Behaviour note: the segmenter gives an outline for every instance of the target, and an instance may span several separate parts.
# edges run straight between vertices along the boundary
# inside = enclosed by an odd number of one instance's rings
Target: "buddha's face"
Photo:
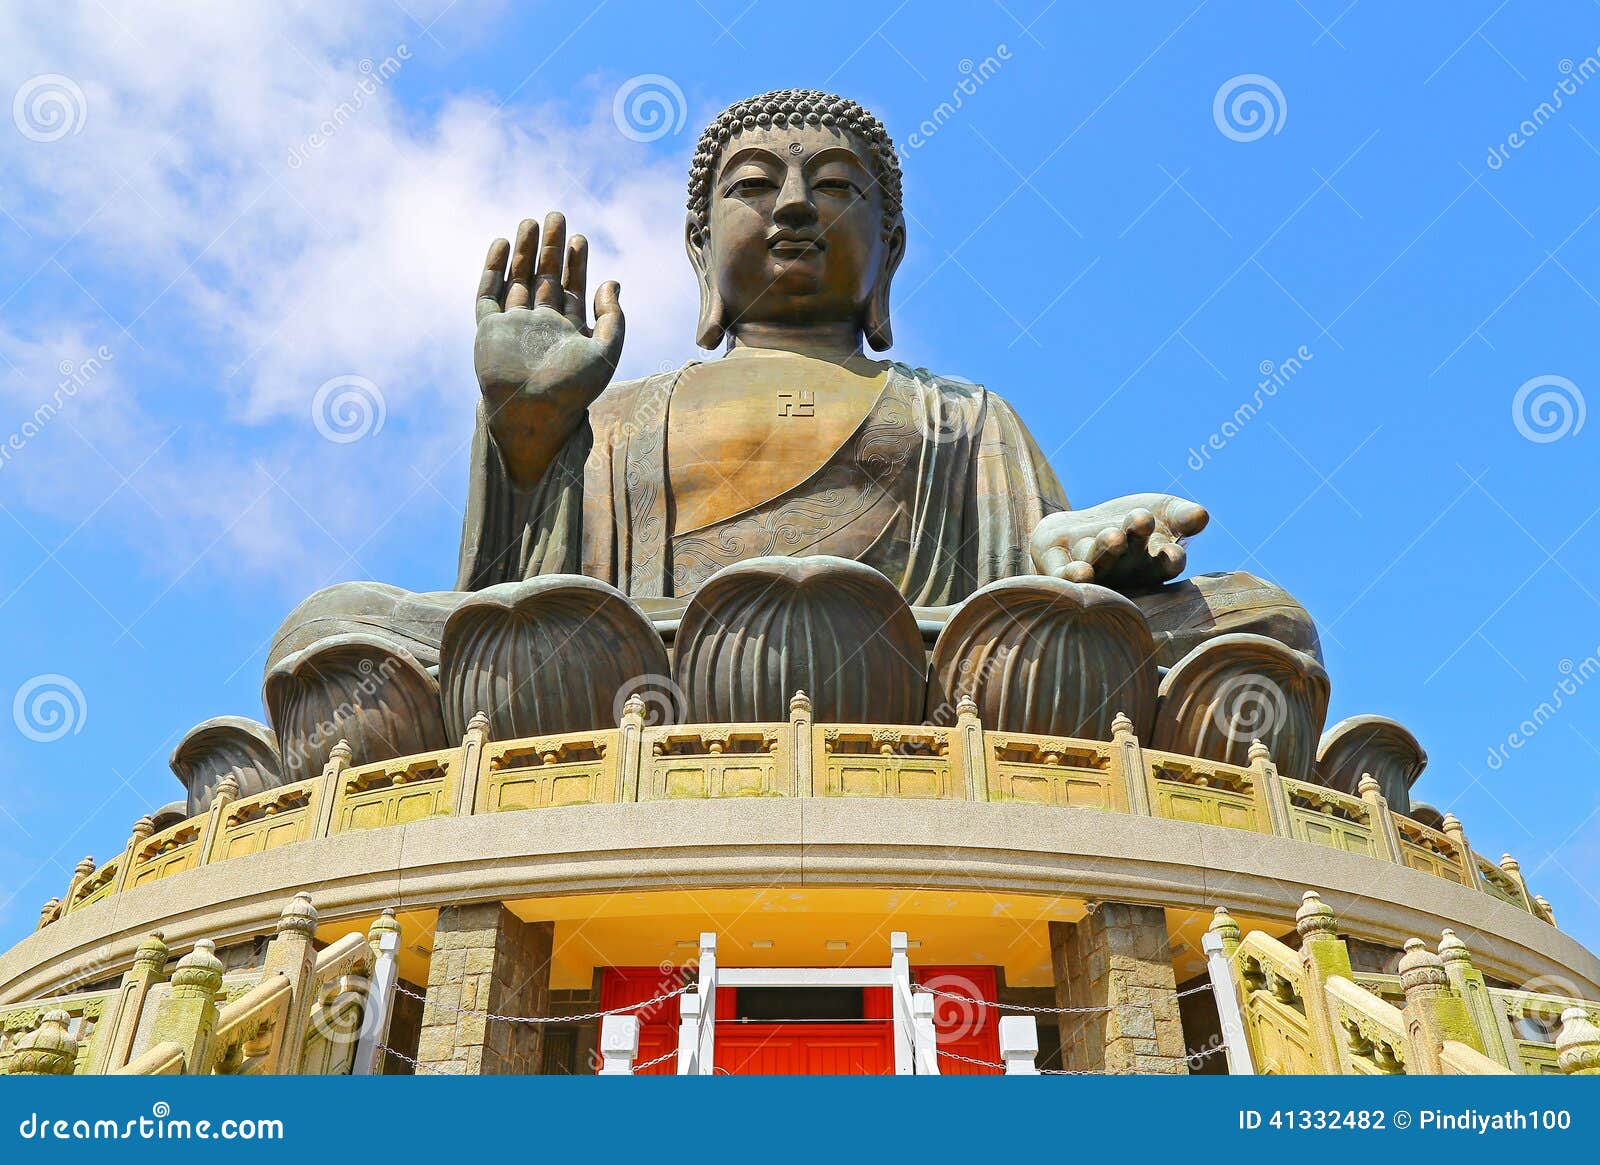
[[[885,240],[883,202],[869,154],[846,130],[818,125],[798,128],[749,128],[734,134],[722,151],[710,186],[709,237],[701,240],[697,259],[721,300],[723,322],[732,330],[745,323],[822,323],[862,321],[877,280],[888,278],[894,263],[885,264],[886,250],[899,244]]]

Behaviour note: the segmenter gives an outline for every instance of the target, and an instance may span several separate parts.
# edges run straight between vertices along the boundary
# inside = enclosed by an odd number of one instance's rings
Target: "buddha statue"
[[[1207,510],[1187,499],[1147,492],[1075,508],[1014,408],[987,388],[867,354],[891,347],[891,287],[907,246],[898,155],[882,123],[854,101],[821,92],[785,89],[736,102],[701,135],[690,171],[685,243],[700,288],[696,343],[717,356],[636,380],[614,383],[626,331],[618,283],[601,283],[587,316],[588,247],[555,212],[490,245],[476,296],[475,370],[481,392],[455,591],[420,594],[362,581],[317,592],[287,618],[269,650],[267,702],[280,737],[289,776],[299,777],[331,747],[343,692],[393,664],[383,683],[401,688],[388,722],[358,695],[375,748],[414,748],[428,682],[444,686],[444,728],[456,731],[477,706],[492,705],[518,729],[606,717],[603,672],[670,666],[660,646],[614,647],[643,627],[679,640],[674,653],[716,673],[684,681],[724,715],[776,707],[802,636],[833,635],[841,667],[853,653],[894,666],[897,714],[922,706],[928,656],[918,654],[962,607],[985,606],[964,622],[940,691],[953,700],[978,640],[1033,643],[1029,676],[1055,666],[1058,685],[1028,698],[1059,704],[1061,676],[1109,666],[1152,701],[1159,674],[1211,642],[1245,643],[1249,667],[1302,687],[1312,750],[1328,698],[1314,623],[1282,589],[1242,572],[1184,578],[1187,541],[1207,526]],[[588,711],[510,715],[518,690],[566,681]],[[1104,735],[1117,702],[1108,689],[1096,716],[1064,724]],[[1072,661],[1047,643],[1049,631],[1082,640]],[[859,616],[842,632],[827,613],[845,604]],[[1187,668],[1184,700],[1206,686]],[[1032,724],[1014,692],[1008,718]],[[776,645],[768,631],[782,625],[794,642]],[[1205,699],[1181,714],[1203,723]]]

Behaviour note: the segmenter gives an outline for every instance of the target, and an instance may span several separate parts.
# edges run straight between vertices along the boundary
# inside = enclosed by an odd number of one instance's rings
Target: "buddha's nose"
[[[778,194],[774,210],[774,221],[782,225],[791,227],[807,225],[817,220],[817,211],[808,185],[798,168],[791,168]]]

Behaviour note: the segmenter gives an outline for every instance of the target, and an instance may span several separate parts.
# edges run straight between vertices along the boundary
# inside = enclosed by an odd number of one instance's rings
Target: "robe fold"
[[[877,402],[850,437],[798,485],[700,530],[674,532],[666,455],[672,394],[687,367],[612,386],[599,397],[538,482],[527,489],[512,484],[480,406],[456,588],[470,590],[547,573],[582,573],[610,583],[637,600],[687,597],[718,568],[759,555],[833,554],[862,561],[884,572],[913,606],[951,605],[995,579],[1033,572],[1028,541],[1042,516],[1068,507],[1061,486],[1036,444],[1009,405],[984,388],[892,363]]]

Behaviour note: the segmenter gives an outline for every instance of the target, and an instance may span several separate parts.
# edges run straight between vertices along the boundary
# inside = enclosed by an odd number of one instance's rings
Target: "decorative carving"
[[[1104,587],[1041,576],[1004,579],[979,589],[963,604],[942,630],[933,651],[926,716],[934,724],[952,725],[960,698],[973,697],[985,727],[1003,731],[1111,740],[1118,711],[1126,713],[1136,734],[1147,734],[1154,715],[1157,678],[1155,645],[1143,614],[1132,601]]]
[[[245,717],[220,716],[205,721],[190,730],[171,754],[169,765],[188,791],[186,811],[191,816],[205,811],[212,802],[217,784],[226,776],[234,776],[240,795],[248,797],[285,783],[277,738],[267,726]]]
[[[1405,814],[1411,808],[1409,790],[1427,764],[1427,755],[1412,733],[1396,721],[1376,714],[1345,718],[1322,735],[1317,754],[1314,779],[1325,786],[1347,792],[1356,792],[1361,776],[1368,773],[1375,778],[1391,809]]]
[[[665,647],[647,616],[615,587],[585,576],[552,575],[491,587],[467,597],[446,620],[440,656],[440,690],[446,730],[451,739],[461,738],[474,712],[487,712],[491,739],[511,739],[540,734],[591,731],[615,726],[626,709],[632,686],[647,679],[652,690],[663,686],[670,667]]]
[[[1239,633],[1220,636],[1191,651],[1167,675],[1160,685],[1152,748],[1243,766],[1248,763],[1250,746],[1257,739],[1267,746],[1281,774],[1303,781],[1312,771],[1315,745],[1325,720],[1330,691],[1327,673],[1313,657],[1263,636]]]
[[[266,675],[263,697],[282,752],[284,778],[289,784],[318,775],[341,738],[349,742],[352,763],[358,765],[442,749],[450,744],[440,712],[438,684],[411,654],[379,638],[353,634],[332,637],[317,645],[286,657]]]
[[[755,558],[718,571],[700,588],[686,609],[677,635],[674,677],[687,699],[690,720],[722,724],[787,720],[791,695],[798,689],[810,694],[815,720],[838,723],[916,723],[921,717],[924,699],[924,647],[915,617],[894,585],[877,570],[854,561],[827,556]]]

